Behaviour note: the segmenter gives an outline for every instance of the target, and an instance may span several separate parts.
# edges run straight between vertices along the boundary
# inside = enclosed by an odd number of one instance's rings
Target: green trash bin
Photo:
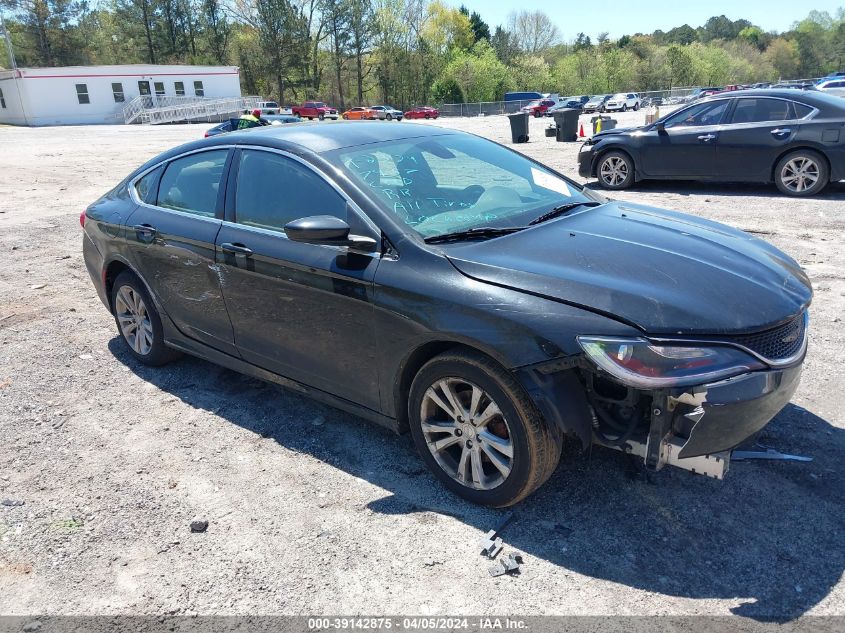
[[[557,130],[556,139],[559,142],[568,142],[577,141],[578,125],[580,110],[574,109],[564,109],[553,112],[553,116]]]
[[[507,115],[509,119],[511,130],[513,143],[523,143],[528,142],[529,138],[528,129],[529,114],[526,112],[520,112]]]

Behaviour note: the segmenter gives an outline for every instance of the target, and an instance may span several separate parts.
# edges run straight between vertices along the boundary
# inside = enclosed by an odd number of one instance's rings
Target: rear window
[[[746,123],[790,120],[794,117],[790,102],[785,100],[765,98],[744,98],[738,100],[731,118],[731,123]]]
[[[174,160],[167,165],[159,187],[158,206],[172,209],[207,217],[215,217],[219,188],[228,151],[224,149],[198,153]]]

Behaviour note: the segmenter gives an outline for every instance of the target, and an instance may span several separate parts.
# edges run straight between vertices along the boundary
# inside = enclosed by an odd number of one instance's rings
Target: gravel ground
[[[78,213],[138,164],[168,147],[203,136],[204,125],[157,127],[0,128],[0,369],[0,613],[7,614],[705,614],[795,618],[804,614],[845,615],[843,527],[845,523],[845,395],[843,308],[845,304],[845,185],[834,186],[819,198],[798,201],[779,196],[773,187],[647,183],[619,197],[702,215],[758,234],[791,254],[808,270],[816,289],[806,370],[798,394],[765,431],[763,442],[784,451],[813,456],[813,463],[736,462],[723,483],[668,468],[643,481],[620,453],[598,449],[587,455],[568,454],[549,483],[515,510],[515,520],[504,532],[507,551],[524,554],[523,575],[491,579],[475,544],[503,513],[469,505],[445,492],[424,469],[409,440],[271,385],[189,358],[159,370],[140,366],[122,349],[112,320],[95,295],[81,257]],[[531,120],[531,142],[516,148],[576,178],[576,145],[542,137],[544,122]],[[434,121],[509,143],[505,117]],[[195,516],[210,521],[205,533],[190,532]],[[642,120],[642,113],[615,116],[623,123]]]

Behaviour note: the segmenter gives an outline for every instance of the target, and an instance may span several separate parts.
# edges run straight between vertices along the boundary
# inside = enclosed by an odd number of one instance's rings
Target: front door
[[[341,247],[307,244],[288,240],[282,227],[292,220],[315,215],[334,215],[347,221],[354,231],[365,221],[347,206],[346,200],[313,169],[279,152],[245,148],[235,155],[229,189],[234,188],[227,199],[227,219],[217,237],[218,264],[223,294],[234,329],[236,344],[243,358],[256,365],[305,384],[374,409],[379,407],[373,304],[373,280],[380,254],[354,254]]]
[[[729,104],[727,99],[695,105],[665,119],[662,129],[653,128],[643,133],[641,138],[642,148],[639,169],[646,175],[652,177],[686,177],[697,178],[714,176],[716,168],[716,145],[720,130],[720,124]]]
[[[166,314],[183,334],[226,353],[237,355],[231,325],[222,296],[219,275],[215,261],[215,241],[222,223],[224,177],[229,149],[216,149],[176,158],[139,181],[136,189],[141,202],[127,220],[127,240],[131,256],[137,269],[159,300]]]

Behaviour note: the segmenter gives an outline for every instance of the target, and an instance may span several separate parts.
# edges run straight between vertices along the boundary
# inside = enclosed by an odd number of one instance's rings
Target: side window
[[[185,96],[185,93],[184,82],[178,81],[174,83],[175,95],[178,96]]]
[[[90,100],[88,92],[87,84],[75,84],[79,104],[90,104]]]
[[[729,102],[726,100],[702,103],[691,107],[670,117],[665,120],[665,128],[694,127],[713,125],[719,124],[724,115]]]
[[[202,97],[204,96],[204,91],[203,82],[201,81],[194,81],[194,88],[195,96]]]
[[[149,96],[151,93],[150,86],[150,82],[142,80],[143,81],[138,81],[139,94],[142,96]]]
[[[150,172],[136,182],[135,188],[139,199],[149,204],[155,204],[155,200],[156,196],[158,179],[161,174],[162,168],[160,167]]]
[[[792,117],[790,102],[784,100],[764,98],[744,98],[738,100],[730,122],[738,124],[742,123],[746,123],[790,120]]]
[[[125,101],[125,95],[124,95],[122,83],[111,83],[112,87],[113,95],[115,103],[121,103]]]
[[[154,82],[154,86],[156,97],[160,97],[165,95],[165,87],[164,82]]]
[[[158,197],[158,206],[196,214],[207,217],[215,217],[219,188],[228,150],[214,150],[187,156],[170,162],[166,167],[160,183]]]
[[[814,110],[810,107],[801,103],[793,102],[792,105],[795,111],[795,118],[799,119],[803,118],[807,116]],[[845,85],[845,82],[842,83]]]
[[[346,202],[332,187],[313,171],[293,160],[272,152],[257,150],[242,150],[240,160],[235,198],[235,214],[237,223],[261,228],[282,231],[287,223],[300,218],[317,215],[332,215],[348,222]]]

